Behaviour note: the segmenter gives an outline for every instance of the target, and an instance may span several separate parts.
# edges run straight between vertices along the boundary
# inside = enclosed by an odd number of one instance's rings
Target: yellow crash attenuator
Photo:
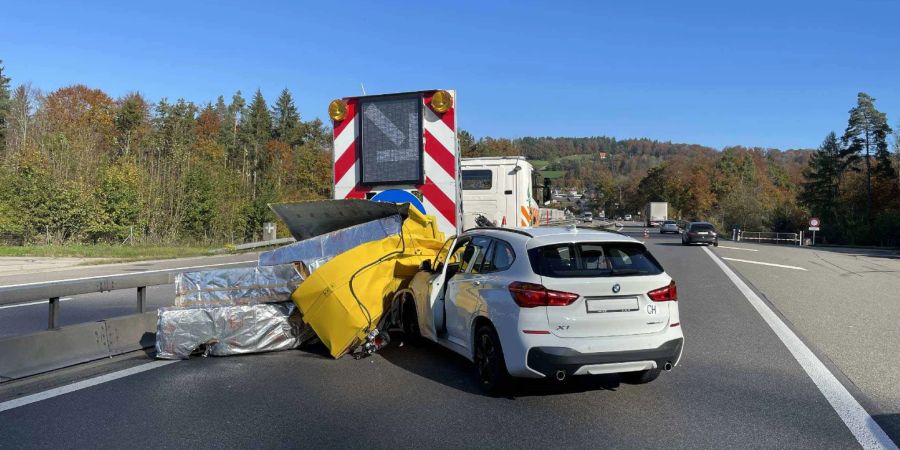
[[[311,326],[334,358],[338,358],[364,341],[368,332],[375,328],[397,291],[407,286],[423,260],[433,258],[440,249],[444,241],[443,233],[438,230],[434,216],[425,216],[414,208],[410,208],[408,217],[404,220],[401,235],[394,235],[358,246],[335,257],[320,267],[302,282],[291,298],[303,314],[303,320]]]

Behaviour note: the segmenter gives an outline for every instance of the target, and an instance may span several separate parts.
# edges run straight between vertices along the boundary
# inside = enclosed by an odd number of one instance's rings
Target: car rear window
[[[642,244],[636,243],[565,243],[534,248],[528,251],[531,265],[534,272],[542,276],[561,278],[656,275],[664,272],[661,266]]]
[[[691,231],[714,231],[714,226],[710,224],[695,224],[691,226]]]

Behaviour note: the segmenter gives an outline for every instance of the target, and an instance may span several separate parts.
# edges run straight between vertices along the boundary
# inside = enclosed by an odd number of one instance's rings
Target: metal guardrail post
[[[58,328],[58,323],[60,307],[60,297],[51,297],[49,300],[48,323],[48,329],[54,329]]]
[[[138,286],[137,289],[137,313],[145,313],[146,291],[146,286]]]

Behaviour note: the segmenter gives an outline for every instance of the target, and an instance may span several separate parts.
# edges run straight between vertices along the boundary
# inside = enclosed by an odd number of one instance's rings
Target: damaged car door
[[[483,277],[479,269],[489,250],[492,240],[485,236],[473,236],[467,246],[461,257],[461,264],[458,272],[448,282],[447,293],[445,297],[445,309],[448,340],[467,349],[470,347],[469,332],[470,324],[479,307],[479,291]]]

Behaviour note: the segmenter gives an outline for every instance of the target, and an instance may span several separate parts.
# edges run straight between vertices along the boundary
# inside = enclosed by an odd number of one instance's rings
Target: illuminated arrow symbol
[[[398,146],[402,145],[405,140],[405,137],[398,127],[373,104],[369,104],[365,106],[364,115],[392,141],[394,145]],[[412,119],[411,121],[410,128],[412,128]]]

